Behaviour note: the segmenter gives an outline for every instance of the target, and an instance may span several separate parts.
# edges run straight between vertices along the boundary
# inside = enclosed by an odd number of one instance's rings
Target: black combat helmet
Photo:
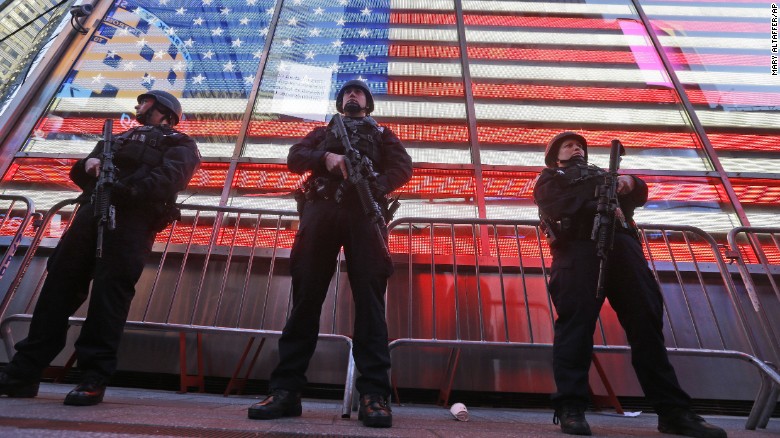
[[[366,83],[360,80],[354,79],[349,81],[348,81],[342,86],[337,95],[336,100],[336,108],[339,113],[344,113],[343,104],[343,97],[346,89],[352,87],[357,87],[363,90],[366,97],[366,114],[370,114],[374,109],[374,102],[372,94]]]
[[[545,163],[547,167],[553,168],[557,167],[556,165],[559,149],[564,140],[571,138],[576,139],[582,146],[585,162],[588,158],[587,141],[583,136],[571,131],[567,131],[557,134],[548,144],[545,151]]]
[[[152,97],[155,99],[157,104],[165,108],[175,116],[171,122],[172,126],[178,124],[182,117],[182,108],[181,104],[177,98],[168,92],[160,90],[151,90],[146,93],[140,95],[136,98],[139,104],[145,97]]]

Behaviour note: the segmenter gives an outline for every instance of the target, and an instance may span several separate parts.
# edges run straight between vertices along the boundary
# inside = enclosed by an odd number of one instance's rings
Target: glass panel
[[[725,170],[743,176],[765,177],[776,181],[780,162],[780,145],[777,140],[780,130],[780,79],[777,72],[777,8],[775,3],[749,0],[737,1],[694,0],[683,4],[674,4],[653,0],[643,0],[642,5],[680,80],[683,84],[700,120]],[[767,222],[766,213],[777,213],[776,203],[770,208],[749,203],[743,206],[752,226]]]
[[[258,31],[268,25],[275,4],[273,0],[244,0],[179,4],[149,0],[115,2],[64,81],[35,130],[20,150],[26,154],[41,157],[82,156],[92,150],[102,131],[103,119],[113,117],[115,133],[137,126],[133,118],[137,95],[151,89],[167,90],[180,98],[185,114],[177,128],[195,138],[205,160],[232,157],[265,42],[265,34]],[[190,187],[198,193],[190,202],[218,202],[227,175],[220,175],[221,182]],[[41,196],[36,191],[50,189],[51,185],[30,186],[27,182],[9,176],[4,177],[4,186],[18,193],[21,189],[34,198]],[[37,208],[48,208],[46,203]]]
[[[58,2],[52,1],[13,0],[2,5],[0,19],[0,34],[3,40],[0,44],[0,116],[5,111],[11,98],[30,73],[34,62],[43,46],[51,41],[52,35],[68,8],[64,6],[53,8]]]
[[[287,2],[283,6],[260,87],[242,156],[257,161],[285,160],[289,147],[314,128],[328,122],[335,109],[335,95],[344,82],[354,79],[365,80],[376,100],[374,115],[380,124],[388,127],[400,137],[415,162],[416,184],[425,185],[426,175],[442,166],[471,164],[463,85],[453,3],[448,1],[437,2],[435,14],[425,9],[427,4],[397,0],[371,0],[364,2],[348,2],[344,0],[319,0],[312,2]],[[475,216],[473,182],[460,188],[468,192],[445,197],[441,193],[404,189],[400,190],[406,199],[397,215],[453,215],[471,217]],[[266,205],[272,202],[268,197],[237,199],[248,188],[234,187],[232,204]],[[256,187],[258,194],[272,187]],[[294,203],[287,197],[286,202],[292,208]]]
[[[482,164],[500,169],[506,166],[537,169],[544,164],[544,147],[554,135],[565,130],[577,131],[588,140],[589,162],[607,168],[610,140],[619,138],[628,150],[621,164],[622,171],[631,173],[656,172],[699,174],[713,169],[697,137],[658,55],[629,1],[576,3],[532,2],[491,0],[487,1],[464,1],[464,18]],[[490,194],[493,182],[486,172],[486,196],[488,217],[536,218],[536,209],[530,201],[531,191],[507,195]],[[693,202],[683,208],[698,209],[699,205]]]

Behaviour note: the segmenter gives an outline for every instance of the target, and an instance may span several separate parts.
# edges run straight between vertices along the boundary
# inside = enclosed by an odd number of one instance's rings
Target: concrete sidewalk
[[[447,409],[430,405],[393,405],[394,427],[390,429],[370,429],[358,422],[356,413],[349,419],[342,419],[340,401],[304,399],[302,417],[268,421],[248,420],[247,408],[259,398],[240,396],[225,397],[212,394],[180,394],[166,391],[109,387],[104,402],[95,407],[71,407],[62,404],[65,394],[74,386],[44,383],[37,399],[22,399],[0,398],[0,437],[96,437],[139,436],[212,437],[230,438],[264,436],[388,437],[563,437],[558,427],[552,424],[552,410],[526,410],[479,407],[471,408],[469,422],[459,422],[452,417]],[[612,437],[665,437],[656,431],[657,417],[653,414],[643,414],[632,418],[589,412],[588,418],[595,436]],[[745,417],[705,416],[709,421],[726,429],[731,438],[747,438],[780,437],[780,419],[773,419],[766,430],[748,431],[744,429]]]

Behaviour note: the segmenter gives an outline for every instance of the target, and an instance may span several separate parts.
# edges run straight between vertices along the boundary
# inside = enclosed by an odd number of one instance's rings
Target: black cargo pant
[[[626,333],[631,348],[632,364],[647,399],[659,413],[674,407],[688,407],[691,399],[680,387],[674,370],[668,359],[662,330],[663,300],[658,284],[648,267],[640,245],[633,237],[622,233],[616,233],[614,247],[609,257],[610,262],[606,286],[606,295]],[[588,373],[592,358],[594,330],[603,301],[595,299],[599,267],[595,243],[589,240],[569,242],[553,250],[550,285],[550,291],[558,316],[556,320],[553,353],[553,368],[557,391],[552,398],[556,407],[564,402],[587,403],[589,399]]]
[[[291,254],[291,270],[293,290],[293,308],[279,341],[280,362],[271,375],[270,388],[300,391],[307,382],[305,374],[317,343],[321,311],[336,264],[339,251],[343,245],[355,308],[353,354],[360,376],[356,383],[359,394],[372,394],[389,395],[391,390],[389,378],[390,360],[384,298],[388,278],[392,272],[392,264],[384,252],[366,216],[355,199],[338,204],[331,200],[319,199],[306,203]]]
[[[135,285],[141,274],[156,233],[146,211],[117,211],[115,231],[104,231],[102,259],[95,258],[97,229],[92,203],[81,206],[71,224],[47,262],[48,273],[35,308],[27,338],[15,344],[17,352],[6,369],[11,376],[27,379],[39,379],[43,371],[65,346],[69,319],[89,296],[91,281],[92,287],[86,319],[75,345],[78,367],[87,375],[95,375],[107,378],[115,372],[117,365],[117,352],[135,289]]]

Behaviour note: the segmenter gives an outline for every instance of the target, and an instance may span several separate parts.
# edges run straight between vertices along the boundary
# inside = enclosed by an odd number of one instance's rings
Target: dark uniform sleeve
[[[94,187],[97,182],[97,178],[88,174],[85,169],[85,163],[90,158],[100,158],[103,151],[103,140],[100,140],[92,151],[84,158],[77,161],[72,167],[69,174],[71,180],[80,188],[85,192],[90,192],[94,190]]]
[[[288,152],[287,163],[289,170],[298,174],[302,174],[308,171],[325,171],[325,166],[323,162],[323,157],[325,153],[324,149],[317,148],[321,142],[325,140],[326,132],[326,127],[318,127],[311,131],[299,142],[293,145]]]
[[[188,135],[181,133],[177,133],[173,136],[173,141],[165,149],[160,164],[154,167],[144,176],[131,182],[127,188],[134,199],[142,199],[150,201],[166,201],[181,191],[185,189],[200,163],[200,158],[196,143]]]
[[[400,140],[389,128],[385,127],[382,134],[382,173],[377,177],[376,184],[376,189],[383,195],[389,193],[405,184],[411,178],[413,168],[411,158],[402,144]]]
[[[599,179],[596,178],[571,185],[564,177],[556,177],[553,169],[544,169],[541,174],[534,188],[534,199],[539,208],[541,214],[554,220],[559,220],[565,217],[572,217],[596,214],[597,206],[596,189]],[[619,195],[618,199],[623,212],[628,218],[632,217],[635,209],[647,202],[648,190],[646,183],[640,177],[632,176],[636,184],[634,190],[626,195]]]
[[[619,202],[624,213],[628,215],[633,215],[633,210],[645,204],[648,198],[648,188],[646,183],[639,177],[631,175],[635,182],[635,188],[629,193],[625,195],[618,195]]]
[[[584,181],[576,184],[570,184],[568,180],[562,177],[556,177],[554,169],[544,169],[540,175],[535,185],[533,194],[535,202],[538,206],[541,214],[554,220],[559,220],[564,217],[568,217],[591,212],[596,214],[595,180]]]

